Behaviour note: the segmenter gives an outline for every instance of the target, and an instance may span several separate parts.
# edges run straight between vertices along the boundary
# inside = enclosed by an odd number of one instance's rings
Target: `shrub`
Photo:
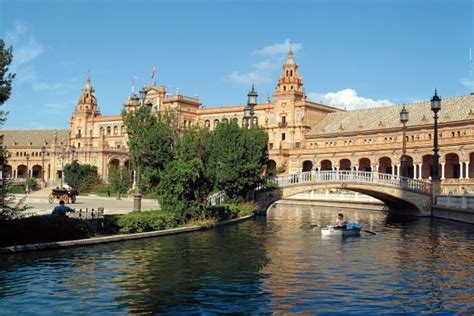
[[[155,210],[153,211],[135,212],[127,214],[115,215],[111,225],[116,227],[111,229],[117,231],[120,233],[138,233],[159,230],[174,228],[178,226],[179,220],[174,212],[160,210],[160,211]]]
[[[37,180],[35,178],[31,177],[29,177],[26,181],[26,185],[27,185],[30,191],[35,190],[36,190],[37,186]]]
[[[256,203],[252,202],[243,202],[245,203],[233,204],[229,204],[228,206],[230,213],[231,218],[241,217],[253,214],[253,213],[257,206]]]
[[[16,185],[11,185],[9,189],[9,193],[16,194],[25,194],[26,190],[25,184],[14,184]]]
[[[5,246],[19,244],[50,242],[76,239],[87,238],[93,236],[95,232],[92,222],[76,219],[56,217],[46,216],[32,216],[23,218],[0,222],[0,245]]]

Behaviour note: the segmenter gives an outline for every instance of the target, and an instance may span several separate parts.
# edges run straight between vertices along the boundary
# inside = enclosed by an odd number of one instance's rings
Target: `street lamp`
[[[137,211],[137,212],[141,211],[141,200],[142,198],[140,181],[141,175],[141,165],[137,160],[136,172],[135,177],[135,193],[133,194],[134,198],[134,202],[133,211]],[[147,92],[146,88],[142,88],[139,93],[140,95],[140,101],[142,108],[145,104],[145,100]]]
[[[42,181],[43,187],[46,187],[46,184],[44,174],[44,163],[45,159],[46,147],[44,146],[43,145],[41,149],[42,159]]]
[[[26,155],[27,166],[26,175],[26,192],[28,195],[29,191],[28,181],[29,175],[29,159],[30,157],[28,153]]]
[[[70,147],[71,152],[72,156],[72,162],[76,161],[75,160],[75,156],[76,148],[74,144],[73,143]]]
[[[438,117],[437,113],[441,110],[441,98],[437,95],[437,91],[435,88],[435,93],[431,100],[431,109],[434,113],[434,137],[433,154],[431,164],[432,162],[431,169],[431,176],[432,180],[436,181],[440,181],[439,162],[439,158],[438,135],[438,127],[437,123]]]
[[[408,177],[408,158],[406,155],[406,124],[408,121],[408,112],[405,108],[405,106],[404,105],[400,113],[400,120],[403,125],[403,143],[401,161],[401,176],[404,177]]]
[[[244,123],[245,127],[253,126],[254,122],[253,123],[254,115],[254,108],[257,104],[257,99],[258,95],[254,88],[253,84],[252,87],[251,91],[249,91],[248,96],[248,100],[247,105],[244,109]]]

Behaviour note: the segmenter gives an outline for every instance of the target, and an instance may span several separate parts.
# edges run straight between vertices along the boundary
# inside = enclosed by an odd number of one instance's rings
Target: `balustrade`
[[[344,171],[336,170],[334,171],[329,171],[303,172],[294,174],[279,176],[268,180],[268,182],[276,184],[280,187],[284,187],[294,185],[298,185],[307,183],[328,182],[346,182],[369,183],[375,183],[384,185],[401,187],[406,189],[423,192],[430,192],[430,184],[428,181],[403,177],[396,175],[375,172],[361,171]]]

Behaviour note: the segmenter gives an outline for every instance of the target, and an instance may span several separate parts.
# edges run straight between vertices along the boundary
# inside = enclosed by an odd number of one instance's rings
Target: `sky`
[[[0,0],[0,36],[8,46],[12,46],[14,58],[10,70],[16,74],[11,97],[2,107],[9,112],[4,129],[66,128],[89,73],[103,116],[120,114],[134,79],[136,90],[150,84],[153,66],[157,68],[157,84],[163,84],[172,95],[178,88],[181,95],[193,97],[198,95],[201,103],[207,107],[244,104],[253,83],[262,102],[272,96],[284,61],[291,43],[307,95],[311,100],[349,110],[413,102],[430,99],[436,87],[442,98],[468,94],[474,90],[474,73],[469,77],[469,49],[474,47],[474,0],[375,0],[255,1],[179,0],[175,1],[77,0]]]

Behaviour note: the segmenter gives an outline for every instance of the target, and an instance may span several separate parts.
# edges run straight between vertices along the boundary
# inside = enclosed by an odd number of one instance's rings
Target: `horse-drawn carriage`
[[[70,203],[68,202],[75,203],[76,201],[76,197],[78,194],[77,190],[76,190],[72,188],[68,190],[69,189],[61,188],[55,188],[57,189],[53,189],[48,199],[50,204],[54,203],[56,200],[59,201],[64,201],[64,203]]]

